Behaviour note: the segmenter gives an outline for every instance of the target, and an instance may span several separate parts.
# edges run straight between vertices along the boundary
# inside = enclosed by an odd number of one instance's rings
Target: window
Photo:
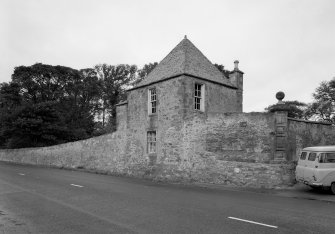
[[[316,153],[310,153],[308,157],[308,161],[314,161],[316,157]]]
[[[307,152],[302,152],[300,158],[301,160],[305,160],[306,158]]]
[[[335,153],[322,153],[320,157],[320,163],[335,163]]]
[[[147,150],[149,154],[154,153],[156,153],[156,131],[148,131],[147,134]]]
[[[194,102],[194,109],[202,111],[204,111],[204,86],[205,85],[196,83],[195,85]]]
[[[153,89],[149,89],[148,100],[148,113],[151,114],[155,114],[157,110],[157,97],[156,90],[154,87]]]

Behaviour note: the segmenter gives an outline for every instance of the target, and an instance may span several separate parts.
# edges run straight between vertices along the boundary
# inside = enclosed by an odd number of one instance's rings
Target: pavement
[[[11,164],[0,162],[0,233],[100,233],[229,233],[335,233],[335,219],[334,215],[335,205],[335,196],[326,191],[315,191],[304,185],[299,184],[283,189],[270,190],[266,189],[237,188],[205,184],[190,185],[157,183],[146,180],[119,177],[75,171]]]
[[[324,189],[314,189],[306,185],[301,183],[297,183],[293,185],[274,189],[256,188],[233,187],[229,186],[222,185],[208,184],[200,183],[196,183],[190,186],[197,186],[210,189],[238,191],[254,193],[269,194],[276,196],[286,197],[290,198],[310,200],[314,200],[327,202],[331,202],[335,203],[335,195],[331,194],[330,190]]]
[[[279,189],[275,191],[275,195],[286,197],[294,198],[298,199],[315,200],[327,202],[335,202],[335,195],[331,194],[332,193],[328,190],[322,189],[313,189],[306,185],[298,183],[293,186],[286,189]]]

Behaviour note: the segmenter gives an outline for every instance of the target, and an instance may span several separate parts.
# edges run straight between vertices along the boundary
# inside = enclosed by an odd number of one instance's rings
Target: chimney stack
[[[234,62],[234,70],[239,70],[238,66],[239,62],[240,61],[236,60]]]
[[[240,71],[238,66],[240,61],[236,60],[234,62],[234,70],[229,73],[229,79],[233,85],[237,88],[236,92],[237,104],[237,112],[243,112],[243,74],[245,74],[241,71]]]

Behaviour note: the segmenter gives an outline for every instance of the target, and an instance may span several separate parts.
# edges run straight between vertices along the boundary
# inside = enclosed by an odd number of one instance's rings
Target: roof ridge
[[[188,59],[187,56],[187,52],[188,48],[186,47],[185,42],[187,42],[187,40],[192,44],[187,38],[186,35],[182,41],[184,44],[185,49],[184,52],[184,60],[183,73],[186,73],[186,68]]]

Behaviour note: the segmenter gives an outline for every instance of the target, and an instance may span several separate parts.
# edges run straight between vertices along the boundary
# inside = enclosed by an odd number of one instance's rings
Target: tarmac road
[[[93,174],[84,172],[8,164],[0,162],[0,233],[130,233],[298,233],[335,233],[335,202],[331,199],[308,199],[295,196],[288,196],[283,193],[267,192],[263,193],[225,188],[214,188],[156,183],[135,179]],[[332,197],[327,194],[313,194],[314,197]]]

